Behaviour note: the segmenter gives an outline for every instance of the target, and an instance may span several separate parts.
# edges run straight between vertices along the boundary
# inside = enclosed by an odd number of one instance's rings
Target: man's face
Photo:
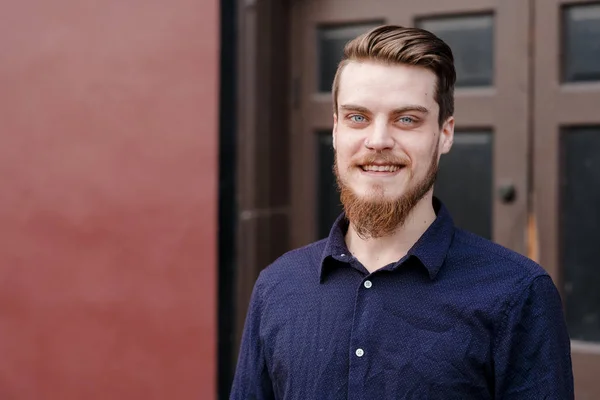
[[[341,72],[338,95],[338,108],[334,120],[333,139],[336,156],[336,174],[342,190],[342,200],[348,214],[347,202],[353,202],[362,212],[356,213],[364,217],[369,211],[362,206],[379,206],[387,204],[389,213],[404,213],[390,223],[403,223],[406,215],[424,196],[431,194],[440,155],[449,151],[453,140],[454,119],[450,118],[440,130],[438,121],[439,107],[434,98],[436,82],[436,74],[424,68],[404,65],[389,65],[373,62],[349,62]],[[371,210],[371,214],[381,214],[383,210],[375,211]],[[382,236],[371,231],[371,236]]]

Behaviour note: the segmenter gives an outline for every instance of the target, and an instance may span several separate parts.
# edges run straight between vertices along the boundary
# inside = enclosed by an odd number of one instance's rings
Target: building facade
[[[0,73],[0,183],[0,307],[0,398],[24,400],[139,399],[216,399],[217,351],[217,251],[220,5],[216,0],[129,1],[27,0],[2,2]]]

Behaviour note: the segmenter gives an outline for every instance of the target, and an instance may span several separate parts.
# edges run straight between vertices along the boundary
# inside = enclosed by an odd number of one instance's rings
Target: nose
[[[365,145],[368,149],[376,151],[380,151],[390,149],[394,147],[394,140],[390,130],[386,123],[381,122],[377,122],[372,125],[373,127],[371,131],[365,139]]]

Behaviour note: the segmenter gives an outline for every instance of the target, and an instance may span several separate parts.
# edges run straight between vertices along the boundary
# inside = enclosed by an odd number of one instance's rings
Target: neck
[[[393,234],[384,237],[363,239],[357,234],[351,221],[345,237],[346,244],[352,255],[360,261],[365,267],[371,273],[391,263],[396,262],[406,255],[416,242],[424,233],[433,222],[436,217],[432,202],[432,193],[430,192],[422,198],[416,206],[411,211],[404,224],[396,229]]]

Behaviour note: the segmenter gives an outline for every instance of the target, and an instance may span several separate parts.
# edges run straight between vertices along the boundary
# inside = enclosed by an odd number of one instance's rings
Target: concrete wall
[[[218,2],[214,0],[37,0],[1,1],[0,34],[0,399],[112,399],[211,399],[215,397],[216,339],[216,281],[218,94]]]

